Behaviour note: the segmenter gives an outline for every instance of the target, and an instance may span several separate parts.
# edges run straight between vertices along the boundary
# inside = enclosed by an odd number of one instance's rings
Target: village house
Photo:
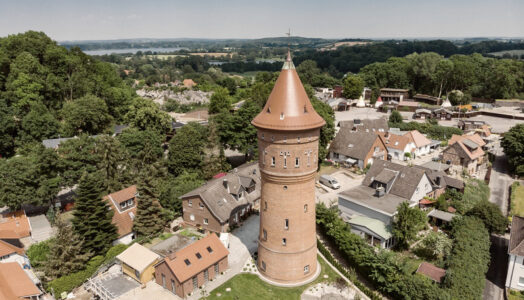
[[[31,227],[28,219],[26,215],[24,210],[20,210],[12,212],[6,210],[0,214],[0,239],[5,236],[8,236],[5,238],[18,239],[22,239],[27,238],[31,236]]]
[[[332,142],[329,149],[329,159],[349,165],[356,165],[361,169],[365,168],[368,164],[372,164],[375,159],[387,160],[387,150],[386,146],[378,134],[372,133],[352,131],[350,127],[342,127]]]
[[[409,95],[409,90],[405,89],[385,88],[381,88],[380,91],[380,96],[383,101],[386,102],[394,101],[398,103],[399,102],[403,101],[404,99],[408,99]]]
[[[207,282],[214,279],[228,268],[228,258],[229,252],[214,233],[211,233],[203,238],[176,252],[169,255],[155,265],[155,279],[157,284],[182,298],[196,291]]]
[[[368,171],[361,185],[357,187],[339,193],[338,207],[344,220],[350,224],[352,232],[364,237],[371,245],[379,245],[384,248],[391,248],[395,243],[391,230],[391,226],[399,205],[404,202],[408,202],[411,208],[417,206],[420,200],[433,191],[432,184],[424,170],[381,160],[377,160]]]
[[[358,119],[342,121],[339,122],[338,125],[339,128],[350,128],[351,131],[362,132],[376,132],[374,133],[383,132],[387,132],[389,129],[388,121],[384,118],[377,119]]]
[[[453,116],[453,112],[443,107],[435,109],[432,112],[432,118],[439,120],[451,120]],[[445,100],[448,101],[449,103],[449,100]]]
[[[407,160],[411,155],[411,150],[415,147],[414,143],[410,141],[408,137],[402,135],[398,135],[390,132],[383,133],[379,133],[387,148],[388,155],[391,159],[402,160]],[[409,152],[409,157],[405,154]]]
[[[416,156],[425,155],[429,153],[430,153],[432,141],[427,138],[419,132],[417,130],[414,130],[407,132],[404,136],[408,138],[410,143],[414,144],[414,150],[413,148],[411,152],[414,154],[415,158]]]
[[[200,187],[181,196],[183,209],[183,219],[185,224],[209,232],[227,232],[229,228],[238,224],[241,220],[246,218],[259,204],[260,196],[260,177],[258,163],[249,163],[241,166],[228,173],[224,173],[221,177],[215,178],[209,181]]]
[[[472,175],[477,172],[479,165],[483,163],[485,153],[481,148],[486,144],[479,135],[475,134],[476,135],[453,135],[451,139],[449,140],[447,148],[442,151],[442,158],[444,162],[460,167],[470,175]]]
[[[136,237],[133,228],[133,222],[136,215],[137,197],[137,190],[136,185],[132,185],[132,186],[105,196],[102,200],[108,202],[110,208],[113,212],[112,223],[117,227],[118,239],[113,242],[114,245],[119,244],[130,244]]]
[[[22,245],[18,239],[7,235],[0,231],[0,262],[4,263],[5,262],[16,262],[23,265],[30,263],[25,255],[25,251]]]
[[[479,134],[482,138],[486,138],[490,136],[491,135],[491,131],[489,126],[486,122],[482,121],[468,120],[459,120],[457,126],[465,132],[463,133],[475,133]]]
[[[431,119],[432,115],[432,111],[428,109],[424,108],[420,108],[415,110],[414,118],[417,119],[423,119],[421,120],[427,119]]]
[[[524,223],[524,217],[522,217],[515,215],[512,219],[510,237],[508,249],[508,256],[509,254],[507,273],[505,286],[508,288],[522,291],[524,288]]]
[[[14,262],[7,262],[5,263],[0,263],[0,299],[10,300],[21,299],[38,300],[43,298],[43,293],[31,279],[18,263]]]
[[[159,255],[143,246],[137,243],[134,243],[128,248],[116,257],[122,267],[122,272],[142,284],[145,284],[154,278],[154,265],[158,263],[161,259]]]

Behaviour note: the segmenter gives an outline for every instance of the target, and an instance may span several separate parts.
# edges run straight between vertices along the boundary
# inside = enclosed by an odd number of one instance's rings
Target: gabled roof
[[[355,158],[360,160],[364,160],[368,153],[373,150],[373,145],[378,138],[382,143],[382,141],[376,133],[357,132],[353,131],[348,127],[342,127],[332,142],[330,146],[329,151],[338,153],[348,157]]]
[[[383,92],[402,92],[404,93],[409,91],[408,89],[404,89],[392,88],[381,88],[380,91]]]
[[[123,202],[133,198],[136,194],[136,184],[127,188],[117,192],[107,195],[103,199],[109,203],[110,207],[113,211],[112,223],[117,227],[118,233],[119,238],[124,236],[133,232],[133,220],[136,215],[137,199],[136,197],[134,201],[133,207],[122,210],[120,209],[119,204]]]
[[[414,194],[419,183],[425,175],[425,171],[419,168],[406,166],[382,160],[375,160],[371,167],[368,171],[362,183],[363,186],[369,187],[380,173],[385,169],[397,171],[398,173],[391,187],[388,193],[392,194],[407,200],[410,200],[413,195]]]
[[[453,135],[449,142],[449,147],[458,147],[461,151],[456,151],[460,154],[464,154],[466,156],[462,158],[468,158],[471,160],[473,160],[483,156],[485,152],[480,148],[486,144],[478,134],[473,135],[463,135],[461,136],[457,135]],[[481,147],[471,147],[475,145],[479,146]],[[467,140],[468,142],[464,142]]]
[[[337,125],[342,128],[344,127],[348,127],[355,131],[364,132],[386,132],[389,130],[389,126],[387,120],[383,118],[377,119],[359,119],[340,121]]]
[[[137,271],[142,272],[149,266],[155,263],[160,259],[159,255],[145,247],[137,243],[134,243],[128,248],[116,257],[120,261],[130,266]]]
[[[218,262],[228,256],[229,252],[215,234],[213,232],[207,236],[165,258],[164,261],[171,270],[181,284],[191,278],[210,266]],[[200,258],[196,257],[199,252]]]
[[[453,178],[449,176],[443,171],[440,171],[427,167],[425,163],[424,165],[417,165],[413,166],[424,170],[427,176],[430,180],[434,186],[446,187],[450,187],[459,190],[464,190],[464,183],[462,180]],[[437,178],[440,178],[440,184],[437,184]],[[441,164],[445,166],[450,166],[445,164]]]
[[[179,198],[184,199],[196,196],[200,197],[210,211],[219,221],[223,223],[229,220],[232,211],[237,207],[241,205],[245,205],[251,203],[260,198],[260,175],[258,162],[255,162],[242,165],[231,171],[224,176],[212,179],[196,189],[185,194]],[[241,189],[246,189],[254,183],[256,189],[250,193],[243,193],[244,197],[239,198],[237,201],[231,194],[238,194]],[[229,192],[226,187],[229,187]]]
[[[508,249],[508,253],[519,256],[524,256],[524,218],[516,215],[512,219],[512,220],[509,245]]]
[[[31,232],[29,221],[24,211],[22,210],[13,212],[3,213],[0,219],[0,237],[9,238],[21,238],[30,236]]]
[[[325,123],[324,119],[316,112],[311,103],[296,71],[293,65],[289,52],[288,56],[281,72],[265,105],[263,109],[251,122],[255,127],[277,130],[302,130],[318,128],[322,127]]]
[[[405,150],[407,145],[410,141],[408,137],[402,135],[398,135],[393,133],[387,132],[389,133],[379,133],[386,146],[386,147],[398,150],[403,151]]]
[[[25,253],[24,249],[22,248],[17,247],[5,241],[1,240],[0,241],[0,257],[8,255],[15,253],[22,255]]]
[[[428,213],[428,216],[433,217],[437,219],[449,222],[457,215],[451,213],[435,209]]]
[[[403,136],[405,136],[411,141],[409,142],[413,142],[416,146],[418,148],[431,144],[431,140],[427,139],[426,137],[416,130],[411,130],[413,131],[410,131]]]
[[[446,274],[446,270],[445,270],[427,262],[422,262],[419,266],[416,272],[420,274],[424,275],[435,281],[440,283],[443,279]]]
[[[386,240],[393,237],[392,230],[391,226],[386,225],[385,223],[379,220],[371,218],[364,216],[355,216],[348,221],[349,224],[364,227],[373,232],[378,236]]]
[[[0,263],[0,299],[12,300],[17,299],[24,298],[22,297],[38,296],[42,294],[42,292],[33,282],[17,262],[10,262],[6,263]]]

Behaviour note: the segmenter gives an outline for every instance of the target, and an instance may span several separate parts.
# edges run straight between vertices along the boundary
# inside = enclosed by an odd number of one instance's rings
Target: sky
[[[42,31],[57,41],[74,40],[94,40],[136,38],[256,38],[284,36],[290,27],[292,36],[330,38],[405,38],[524,37],[524,0],[380,0],[307,0],[297,1],[275,0],[222,0],[88,0],[0,0],[0,37],[31,30]]]

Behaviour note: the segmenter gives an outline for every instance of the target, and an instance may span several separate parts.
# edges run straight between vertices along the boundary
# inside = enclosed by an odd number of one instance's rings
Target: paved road
[[[491,240],[492,244],[490,249],[491,257],[490,266],[486,278],[486,285],[484,291],[484,299],[495,300],[503,299],[505,280],[507,271],[508,259],[507,249],[509,241],[507,237],[492,235]],[[507,159],[498,141],[495,143],[496,155],[493,164],[489,186],[491,191],[490,202],[497,204],[505,216],[508,212],[509,188],[513,180],[507,173],[508,168]]]

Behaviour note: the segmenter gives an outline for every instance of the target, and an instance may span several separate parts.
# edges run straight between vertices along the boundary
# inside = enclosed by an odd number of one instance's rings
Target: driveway
[[[510,186],[513,181],[512,177],[507,173],[509,168],[508,164],[507,159],[500,144],[500,140],[494,143],[495,151],[495,159],[493,163],[492,168],[489,186],[491,191],[490,202],[497,204],[505,216],[508,212],[509,190]]]
[[[316,189],[316,203],[323,203],[329,207],[333,205],[337,205],[338,201],[338,193],[352,188],[357,186],[361,184],[362,180],[364,179],[364,175],[357,175],[346,170],[341,170],[328,175],[334,177],[338,181],[340,185],[340,189],[335,190],[322,184],[318,183]]]

